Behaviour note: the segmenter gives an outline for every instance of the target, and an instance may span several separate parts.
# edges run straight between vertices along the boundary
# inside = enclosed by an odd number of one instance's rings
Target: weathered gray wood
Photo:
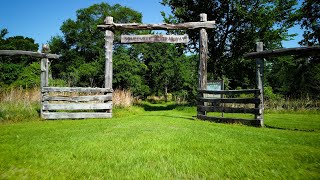
[[[259,108],[260,113],[255,116],[256,119],[260,120],[260,123],[263,128],[264,124],[264,112],[263,114],[264,108],[264,102],[263,98],[264,86],[263,79],[264,79],[263,75],[264,69],[264,60],[261,58],[257,58],[256,61],[256,81],[257,87],[260,91],[260,95],[257,97],[260,99],[260,103],[255,105],[255,108]],[[256,46],[257,52],[262,52],[263,50],[263,43],[261,42],[257,42],[257,48]]]
[[[229,123],[233,124],[235,123],[239,123],[252,126],[261,127],[260,122],[259,120],[255,119],[249,119],[233,118],[219,117],[215,117],[203,115],[197,115],[197,117],[198,119],[210,121],[220,123]]]
[[[153,43],[157,42],[168,43],[188,43],[189,41],[188,35],[184,34],[186,35],[121,35],[121,43]]]
[[[165,23],[161,24],[149,24],[131,23],[121,24],[117,23],[107,22],[106,21],[104,25],[100,25],[96,26],[105,30],[107,29],[108,30],[176,30],[195,29],[200,29],[202,28],[211,29],[215,27],[215,21],[205,21],[201,22],[189,22],[177,24],[169,24]]]
[[[64,96],[49,96],[47,95],[43,97],[43,100],[46,101],[59,101],[76,102],[81,102],[98,101],[111,101],[112,99],[112,94],[107,94],[109,95],[101,95],[83,96],[68,97]]]
[[[213,112],[217,112],[234,113],[244,113],[257,114],[261,113],[259,111],[259,108],[235,108],[229,107],[213,106],[197,106],[198,110],[202,111]]]
[[[98,88],[82,87],[44,87],[43,89],[42,87],[42,92],[78,92],[95,93],[110,93],[114,91],[112,89],[104,88]]]
[[[260,90],[258,89],[245,89],[243,90],[223,90],[219,91],[205,90],[199,90],[200,93],[211,94],[223,94],[227,95],[242,94],[260,94]]]
[[[287,48],[271,50],[261,51],[248,53],[243,55],[246,58],[264,58],[271,57],[286,56],[290,55],[307,56],[320,56],[320,46],[314,46],[310,47],[305,47],[291,48]]]
[[[48,73],[49,69],[48,64],[48,58],[42,58],[41,61],[40,65],[41,71],[40,79],[41,83],[41,88],[48,86]]]
[[[10,56],[19,55],[26,55],[38,58],[42,58],[57,59],[61,56],[59,55],[54,54],[50,54],[35,52],[30,51],[14,50],[0,50],[0,55],[6,55]]]
[[[47,103],[43,103],[43,110],[79,110],[96,110],[111,109],[112,107],[112,102],[110,101],[106,103],[65,103],[55,104]]]
[[[231,103],[248,104],[258,104],[260,103],[260,99],[258,98],[223,98],[219,99],[207,98],[198,98],[199,101],[203,102],[220,103]]]
[[[208,50],[208,39],[206,30],[203,28],[201,29],[200,30],[199,49],[200,50],[199,55],[199,61],[198,80],[198,89],[201,90],[205,90],[207,87],[207,68]],[[206,14],[202,13],[201,15],[200,13],[200,18],[201,22],[205,22],[207,21],[207,17]],[[204,111],[198,111],[198,115],[204,115],[207,113]],[[198,105],[204,105],[204,102],[202,101],[198,101]],[[200,96],[203,97],[203,94]]]
[[[114,34],[112,31],[108,30],[106,30],[105,33],[105,88],[112,89],[113,70],[113,62],[112,58],[113,48]],[[113,17],[108,16],[107,18],[106,16],[105,23],[108,24],[112,24],[113,22]]]
[[[42,114],[42,118],[47,119],[78,119],[95,118],[111,118],[112,116],[112,114],[111,113],[93,112],[82,112],[76,113],[58,112],[50,112],[48,113],[46,112]]]
[[[199,68],[199,73],[198,71],[199,77],[199,84],[198,86],[200,90],[205,90],[207,87],[207,68],[208,50],[208,40],[207,33],[205,29],[201,29],[200,32],[200,43],[199,41],[200,46],[199,61],[200,59]],[[205,16],[205,14],[201,14],[201,19],[202,21],[206,21]]]

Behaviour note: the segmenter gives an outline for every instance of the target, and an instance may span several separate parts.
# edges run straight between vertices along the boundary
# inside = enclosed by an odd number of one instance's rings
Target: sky
[[[61,35],[60,27],[64,21],[70,18],[75,20],[76,16],[76,10],[89,7],[91,5],[98,3],[105,2],[113,5],[117,3],[123,6],[126,6],[142,13],[144,23],[161,23],[163,19],[160,13],[162,11],[170,14],[170,9],[160,4],[160,0],[86,0],[2,0],[0,8],[0,29],[7,28],[9,33],[7,37],[22,35],[23,36],[33,38],[40,46],[48,42],[54,35]],[[289,30],[289,33],[297,33],[298,35],[294,40],[283,42],[283,47],[295,47],[299,46],[298,43],[302,38],[302,31],[299,26],[297,26]]]

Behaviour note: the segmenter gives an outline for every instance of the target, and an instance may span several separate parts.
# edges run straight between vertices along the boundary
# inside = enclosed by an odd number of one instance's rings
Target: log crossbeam
[[[307,47],[291,48],[287,48],[271,50],[260,51],[258,52],[253,52],[245,54],[244,55],[245,58],[265,58],[272,57],[287,56],[291,55],[302,56],[320,56],[320,46],[310,46],[312,47]]]
[[[205,29],[210,29],[215,28],[215,21],[206,21],[204,22],[190,22],[175,24],[169,24],[165,23],[161,24],[150,24],[130,23],[123,24],[115,23],[107,23],[102,25],[98,25],[97,27],[102,29],[103,30],[173,30],[200,29],[204,28]]]
[[[44,53],[28,51],[16,50],[0,50],[0,55],[14,56],[15,55],[25,55],[38,58],[44,58],[55,59],[59,59],[60,55]]]

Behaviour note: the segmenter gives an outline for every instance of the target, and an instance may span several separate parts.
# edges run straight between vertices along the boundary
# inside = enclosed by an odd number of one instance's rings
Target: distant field
[[[52,178],[59,179],[97,178],[112,179],[134,178],[139,179],[193,179],[197,178],[224,179],[257,179],[320,179],[320,113],[270,113],[265,115],[265,122],[268,128],[257,128],[240,125],[230,125],[207,122],[193,119],[195,108],[171,105],[147,105],[115,110],[113,119],[47,121],[35,121],[4,124],[0,125],[0,179],[48,179]]]

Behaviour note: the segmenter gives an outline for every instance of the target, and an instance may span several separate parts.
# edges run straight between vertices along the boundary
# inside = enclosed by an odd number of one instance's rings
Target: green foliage
[[[61,61],[56,61],[52,62],[52,73],[55,78],[63,79],[72,86],[103,86],[104,80],[104,34],[97,29],[97,25],[103,23],[105,16],[113,16],[115,22],[120,23],[141,22],[141,14],[129,8],[118,5],[111,6],[105,3],[100,3],[77,11],[77,16],[76,20],[67,19],[60,28],[64,36],[57,36],[52,38],[50,43],[51,51],[62,55]],[[184,91],[193,96],[195,92],[197,75],[196,76],[197,61],[195,56],[186,57],[183,53],[183,48],[168,44],[161,44],[143,44],[128,46],[115,44],[113,55],[113,89],[130,89],[135,96],[145,97],[151,94],[157,94],[161,95],[169,92]],[[123,32],[115,31],[115,42],[119,41],[119,37],[120,33],[140,34],[153,33],[148,31]]]
[[[114,72],[113,87],[117,89],[129,89],[133,92],[135,96],[145,96],[151,92],[147,83],[143,77],[145,74],[147,70],[147,66],[135,56],[134,55],[132,51],[134,51],[131,47],[129,48],[123,46],[119,46],[115,51],[113,58]]]
[[[299,42],[301,45],[308,46],[319,45],[320,43],[320,13],[319,8],[320,10],[320,3],[315,0],[304,0],[301,6],[293,20],[298,21],[298,22],[304,30],[305,30],[303,35],[304,39]]]
[[[23,69],[21,73],[19,74],[19,78],[11,85],[14,87],[21,87],[28,88],[39,87],[40,85],[40,66],[39,62],[34,62],[28,66],[24,68]]]
[[[281,97],[281,95],[277,94],[274,93],[272,87],[270,86],[265,86],[264,89],[264,99],[267,101],[275,101],[280,100],[284,97]]]
[[[288,23],[286,20],[292,17],[294,5],[296,4],[296,0],[274,1],[262,0],[236,1],[214,0],[198,0],[194,1],[180,0],[163,0],[162,4],[169,6],[173,15],[166,18],[163,12],[166,22],[182,22],[199,21],[199,17],[200,13],[206,13],[208,16],[208,20],[216,20],[216,28],[211,30],[207,30],[209,41],[209,49],[208,74],[215,79],[219,79],[224,76],[230,79],[230,88],[233,89],[239,86],[243,88],[251,88],[255,81],[254,66],[254,61],[250,60],[244,60],[242,56],[245,53],[255,51],[255,41],[263,41],[266,49],[271,49],[281,47],[281,41],[292,37],[288,32],[288,28],[292,27],[293,23]],[[189,47],[197,51],[199,35],[197,31],[187,31],[192,41]]]
[[[64,87],[68,86],[66,82],[67,81],[65,81],[61,79],[49,79],[49,86],[58,87]]]
[[[98,4],[95,4],[87,8],[79,9],[76,14],[76,20],[67,19],[60,28],[64,36],[57,36],[52,38],[50,42],[50,47],[53,53],[57,53],[62,55],[61,61],[54,61],[52,64],[52,71],[54,78],[62,79],[72,86],[95,86],[104,87],[104,66],[105,62],[104,57],[104,33],[100,31],[97,27],[98,24],[102,24],[106,16],[113,16],[115,22],[123,23],[136,22],[141,22],[142,15],[139,13],[129,8],[117,4],[112,6],[106,3],[102,3]],[[119,36],[119,32],[115,34]],[[117,67],[113,67],[116,71]],[[116,35],[116,41],[118,40]]]
[[[34,103],[28,104],[21,102],[0,102],[0,124],[3,123],[12,123],[23,122],[39,120],[41,119],[39,117],[40,107],[38,103]]]
[[[287,96],[292,97],[297,97],[295,98],[304,97],[302,98],[309,97],[319,99],[320,83],[320,69],[319,58],[316,57],[312,58],[298,58],[284,57],[278,58],[269,61],[269,66],[273,66],[266,71],[266,77],[268,82],[271,87],[274,87],[274,93],[280,93]]]
[[[0,56],[0,71],[2,72],[0,75],[0,87],[5,87],[12,86],[16,87],[21,86],[27,87],[25,86],[31,87],[40,85],[39,77],[40,71],[40,67],[37,62],[37,59],[31,57],[25,56],[11,56],[13,57],[5,56]],[[17,50],[36,51],[38,50],[38,46],[32,38],[25,37],[21,36],[17,36],[6,38],[5,37],[8,33],[7,29],[2,29],[0,35],[0,50]]]
[[[185,91],[187,97],[192,97],[197,86],[197,57],[193,55],[189,56],[184,55],[182,49],[176,46],[171,44],[158,43],[149,44],[137,45],[134,46],[135,51],[140,52],[139,56],[140,60],[144,63],[147,68],[146,72],[144,76],[150,88],[151,94],[158,95],[162,95],[166,96],[167,93],[171,92],[175,93]]]

